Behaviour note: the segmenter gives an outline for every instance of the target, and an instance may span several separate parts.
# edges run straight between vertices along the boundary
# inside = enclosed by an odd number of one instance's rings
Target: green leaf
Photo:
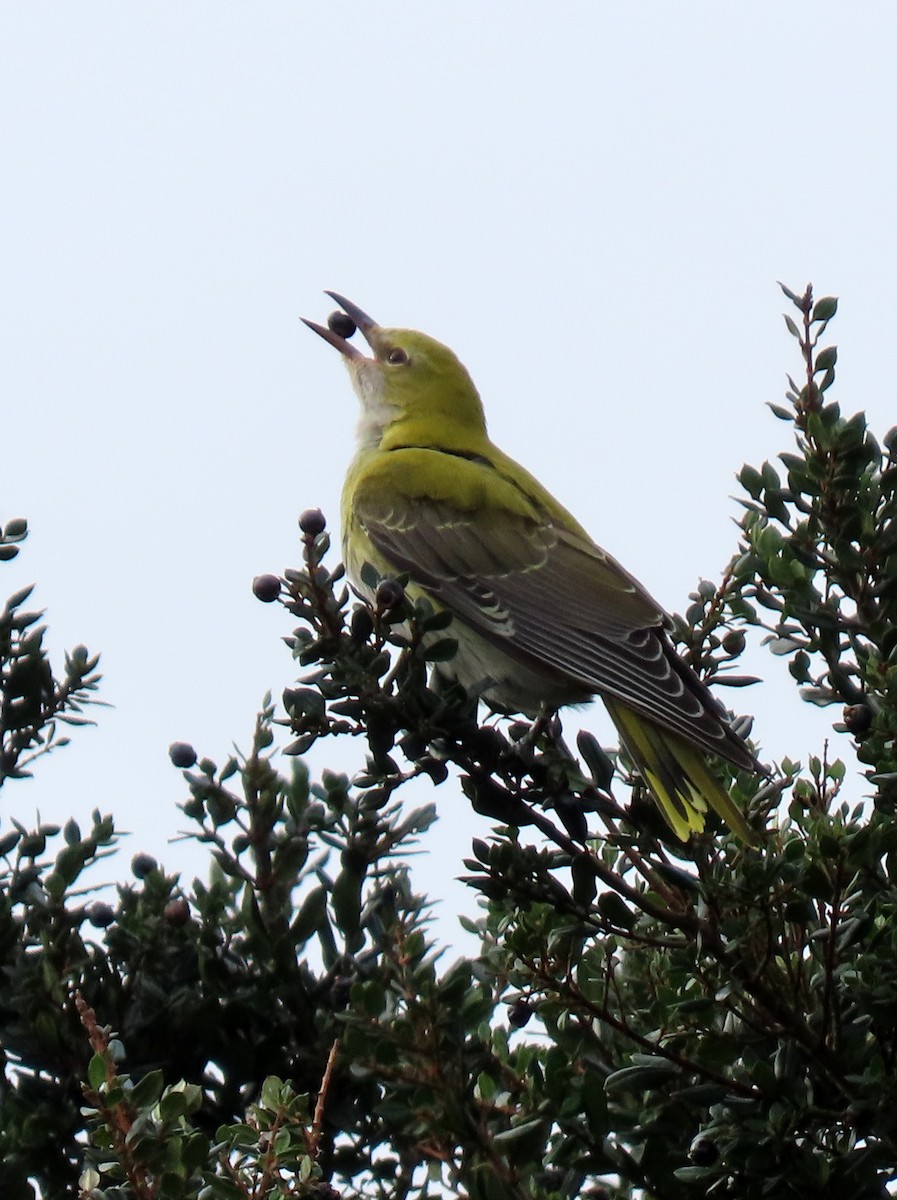
[[[578,904],[586,910],[595,897],[597,890],[597,879],[589,855],[582,854],[575,857],[571,865],[571,869],[573,888],[573,897]]]
[[[628,930],[632,929],[636,922],[636,914],[633,913],[619,894],[612,891],[605,891],[598,898],[596,906],[602,916],[616,926]]]
[[[183,1116],[187,1110],[187,1099],[183,1092],[168,1090],[159,1103],[159,1109],[162,1119],[167,1122],[171,1122]]]
[[[262,1085],[261,1094],[261,1103],[272,1112],[277,1112],[282,1106],[284,1099],[284,1084],[282,1079],[274,1075],[266,1077]]]
[[[813,322],[828,321],[837,313],[838,302],[837,298],[831,297],[824,297],[817,301],[812,311],[812,318]]]
[[[791,422],[794,418],[794,412],[791,410],[771,402],[767,402],[767,406],[779,420]]]
[[[249,1147],[256,1144],[258,1137],[258,1131],[250,1125],[243,1123],[237,1123],[233,1125],[219,1127],[216,1133],[216,1140],[236,1147],[243,1146]]]
[[[364,872],[351,865],[344,868],[339,874],[334,884],[332,901],[337,928],[354,944],[359,936],[362,901],[362,886],[364,878]]]
[[[609,756],[603,749],[594,734],[586,730],[580,730],[577,735],[577,747],[591,775],[593,783],[598,789],[603,791],[609,788],[613,779],[614,771],[614,764]]]
[[[689,1183],[694,1182],[708,1181],[709,1178],[713,1178],[716,1173],[713,1168],[698,1166],[688,1166],[676,1168],[672,1173],[674,1177],[681,1181]]]
[[[33,584],[25,587],[14,593],[8,600],[5,607],[5,612],[10,613],[19,608],[35,589]],[[893,432],[897,433],[897,429]]]
[[[814,372],[824,371],[833,368],[837,361],[837,346],[832,345],[821,350],[816,356],[814,366]]]
[[[801,304],[801,298],[780,281],[777,281],[780,288],[783,292],[795,305],[800,306]]]
[[[546,1123],[543,1119],[540,1118],[522,1122],[495,1134],[492,1140],[496,1143],[502,1144],[516,1141],[528,1137],[534,1133],[540,1133],[546,1129]]]
[[[135,1084],[130,1097],[132,1104],[139,1109],[150,1107],[158,1101],[164,1086],[164,1074],[160,1068],[149,1072]]]
[[[381,576],[375,567],[369,562],[365,561],[362,565],[360,573],[362,583],[373,590],[375,590],[380,582]]]
[[[317,886],[307,895],[290,927],[290,931],[296,945],[301,946],[305,944],[312,935],[318,931],[326,920],[327,902],[327,892],[323,886]]]
[[[458,649],[458,643],[457,639],[451,638],[444,638],[436,641],[425,648],[424,659],[429,662],[442,662],[451,660],[457,655]]]
[[[605,1090],[608,1094],[642,1092],[664,1084],[671,1078],[679,1073],[679,1067],[667,1060],[650,1056],[640,1056],[644,1058],[653,1058],[653,1063],[629,1066],[608,1075],[605,1081]]]
[[[17,830],[13,830],[0,837],[0,857],[5,857],[16,847],[22,836],[21,832]]]
[[[745,463],[737,477],[744,488],[753,499],[759,500],[763,490],[763,480],[760,472],[755,468]]]
[[[107,1074],[107,1061],[104,1055],[98,1053],[93,1055],[88,1066],[88,1071],[87,1076],[90,1087],[96,1092],[100,1092],[106,1082]]]

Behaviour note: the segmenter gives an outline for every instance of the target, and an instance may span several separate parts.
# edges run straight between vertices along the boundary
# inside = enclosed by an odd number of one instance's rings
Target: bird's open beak
[[[339,294],[332,291],[326,291],[325,294],[329,295],[352,320],[361,332],[372,349],[376,351],[376,347],[372,338],[379,329],[377,323],[355,304]],[[330,329],[305,318],[301,318],[306,325],[339,351],[346,358],[352,360],[363,360],[366,356],[344,337]]]

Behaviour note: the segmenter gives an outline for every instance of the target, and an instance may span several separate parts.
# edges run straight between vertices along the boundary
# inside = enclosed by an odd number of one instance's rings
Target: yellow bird
[[[632,575],[598,545],[542,484],[489,440],[481,399],[466,369],[450,349],[420,332],[382,327],[338,293],[328,292],[344,312],[333,315],[329,327],[304,322],[342,354],[361,405],[357,452],[347,474],[342,497],[343,550],[348,576],[360,593],[371,595],[360,573],[367,561],[382,575],[408,574],[411,590],[453,613],[452,636],[458,640],[458,656],[439,667],[468,688],[476,686],[492,708],[531,716],[600,695],[628,751],[674,833],[683,840],[702,830],[709,805],[743,841],[756,842],[756,836],[706,761],[716,755],[749,772],[760,769],[749,747],[730,727],[724,711],[690,667],[673,650],[666,633],[667,615]],[[373,353],[368,357],[347,340],[359,328]]]

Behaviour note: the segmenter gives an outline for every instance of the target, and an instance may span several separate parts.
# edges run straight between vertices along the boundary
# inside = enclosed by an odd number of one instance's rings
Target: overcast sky
[[[297,513],[317,505],[337,524],[339,487],[352,450],[356,403],[337,355],[297,319],[327,317],[326,287],[343,292],[384,324],[418,327],[453,346],[479,383],[496,442],[524,462],[669,609],[682,610],[698,576],[716,577],[735,548],[735,471],[789,448],[787,430],[766,409],[799,366],[775,280],[842,297],[832,335],[841,344],[836,396],[847,411],[865,407],[879,433],[897,420],[892,392],[897,5],[836,3],[435,3],[23,2],[0,4],[0,407],[0,520],[25,515],[33,530],[17,561],[0,565],[0,592],[36,580],[55,656],[80,641],[103,654],[105,711],[28,781],[3,788],[1,823],[112,811],[132,836],[124,854],[148,848],[174,868],[205,873],[202,855],[166,841],[187,824],[176,807],[185,789],[167,759],[168,742],[185,739],[219,762],[248,739],[263,692],[279,693],[296,675],[280,637],[292,628],[285,614],[252,599],[251,577],[297,562]],[[804,712],[780,662],[770,663],[770,682],[733,698],[754,710],[765,759],[818,751],[837,712]],[[427,883],[448,896],[445,915],[474,900],[445,882],[458,873],[471,836],[489,831],[461,797],[440,789],[440,863],[427,863]],[[608,732],[591,710],[578,722]]]

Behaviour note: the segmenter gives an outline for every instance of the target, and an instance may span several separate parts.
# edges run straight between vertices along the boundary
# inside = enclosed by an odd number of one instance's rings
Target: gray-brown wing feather
[[[434,502],[414,501],[413,512],[384,503],[368,504],[355,515],[378,550],[400,571],[405,572],[485,639],[564,671],[594,691],[616,697],[644,715],[710,751],[748,768],[754,764],[749,751],[730,729],[720,706],[693,672],[676,656],[663,630],[664,612],[617,562],[592,543],[551,523],[502,514],[500,532],[487,521],[458,520],[456,513]]]

